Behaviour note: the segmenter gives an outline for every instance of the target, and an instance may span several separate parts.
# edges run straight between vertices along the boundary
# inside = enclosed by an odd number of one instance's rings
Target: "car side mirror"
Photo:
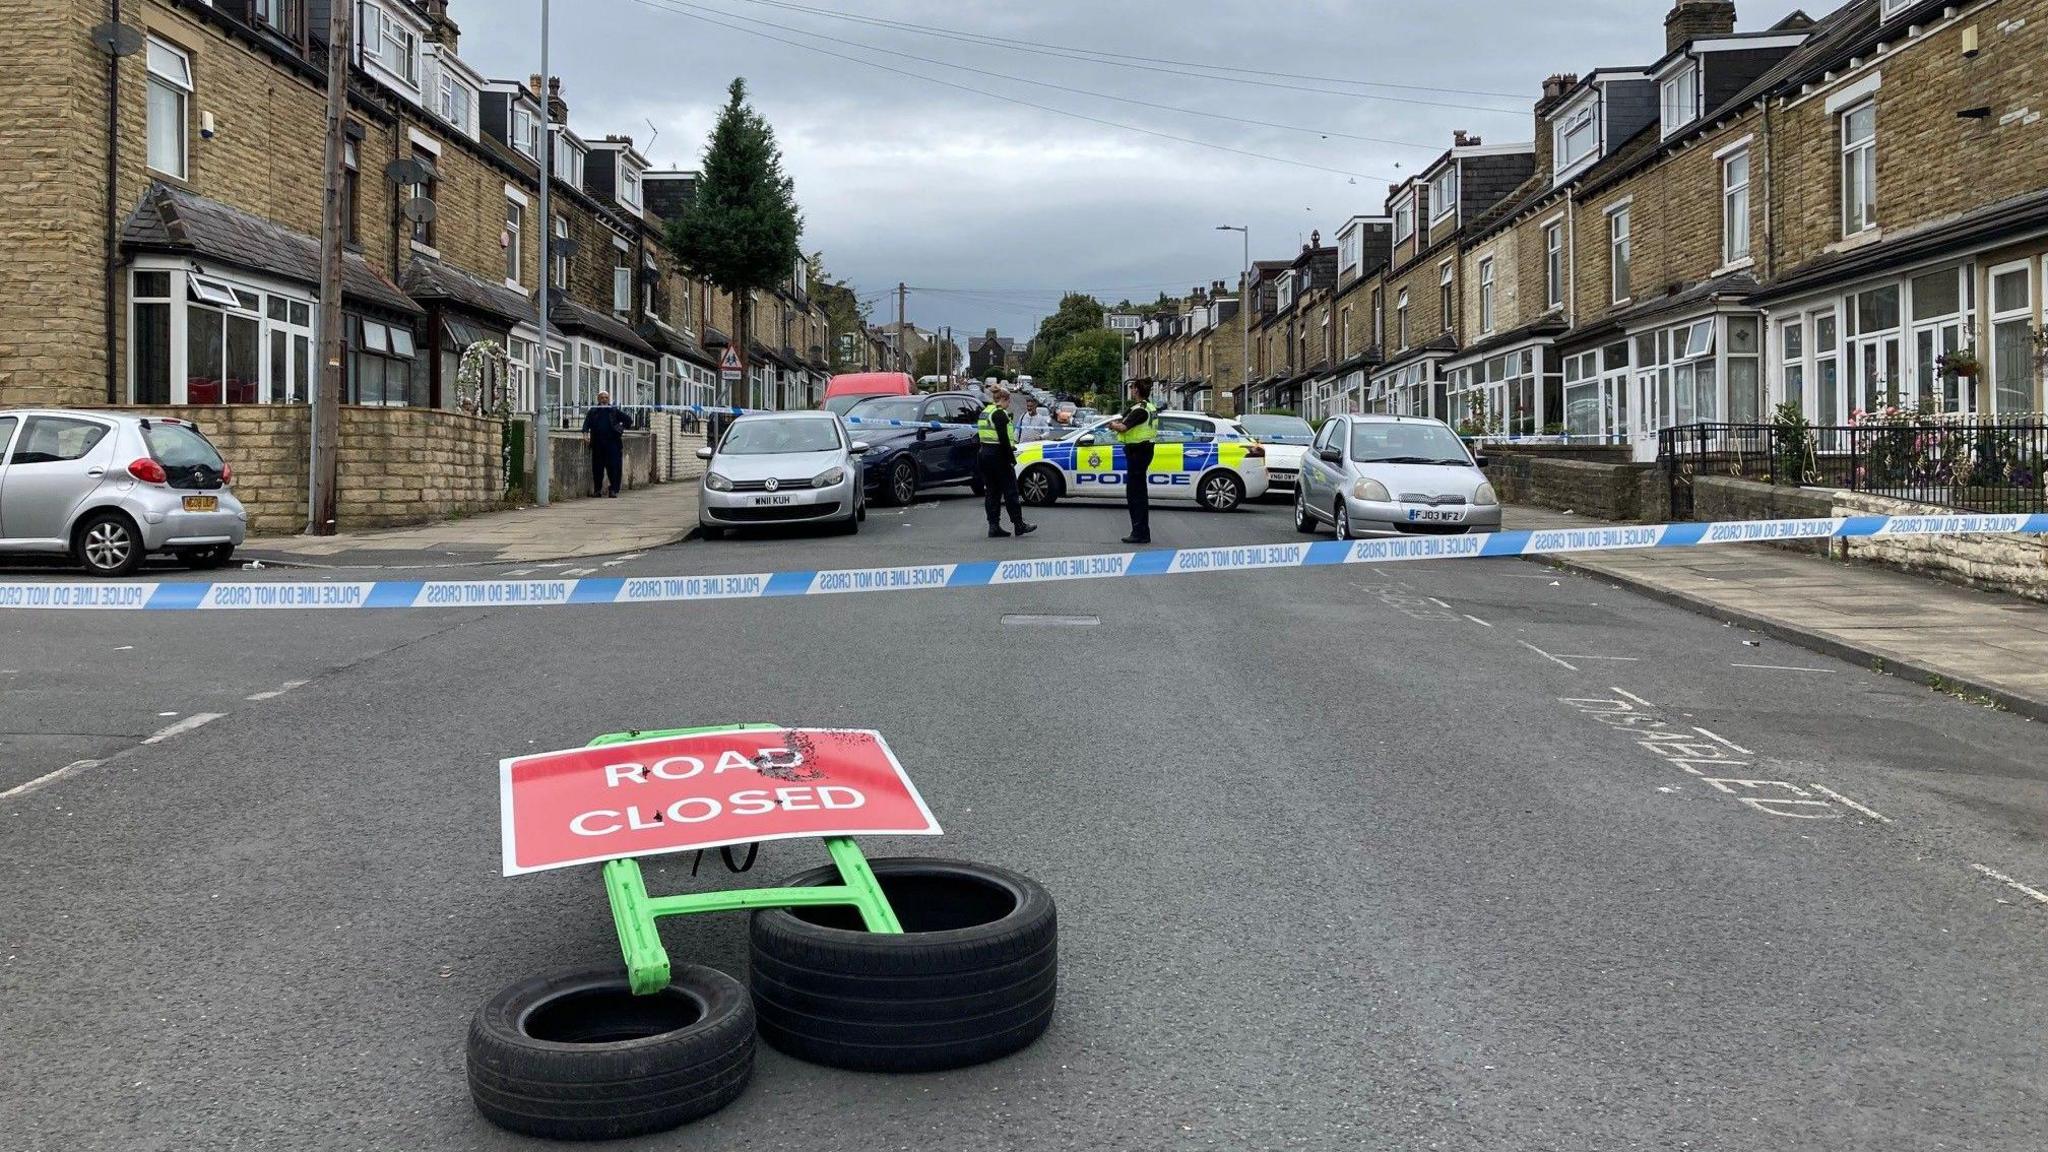
[[[863,441],[854,441],[850,446],[850,453],[854,456],[861,456],[869,451],[870,445]]]
[[[698,459],[707,461],[712,459],[714,452],[710,446],[701,446],[695,450]]]
[[[1329,463],[1342,464],[1344,457],[1341,449],[1333,446],[1326,446],[1318,452],[1321,459]]]
[[[1474,458],[1475,466],[1483,470],[1489,466],[1489,457],[1482,454],[1474,454]]]

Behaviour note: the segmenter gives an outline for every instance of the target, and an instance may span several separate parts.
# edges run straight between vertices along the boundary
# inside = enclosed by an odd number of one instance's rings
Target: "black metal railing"
[[[1669,481],[1674,518],[1691,516],[1693,481],[1698,476],[1731,476],[1773,484],[1833,488],[1976,512],[2048,512],[2044,475],[2048,470],[2048,417],[2031,415],[2009,418],[1931,419],[1838,426],[1783,424],[1690,424],[1660,431],[1659,457]]]

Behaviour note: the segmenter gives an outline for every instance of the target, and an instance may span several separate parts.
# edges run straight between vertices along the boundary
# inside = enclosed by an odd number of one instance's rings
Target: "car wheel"
[[[713,1113],[743,1093],[755,1064],[755,1013],[744,987],[734,978],[705,966],[681,966],[668,986],[653,995],[633,996],[625,972],[617,968],[579,969],[536,977],[507,988],[479,1009],[471,1025],[467,1049],[467,1078],[474,1103],[486,1120],[511,1131],[550,1139],[597,1140],[660,1132]]]
[[[1305,534],[1316,534],[1319,530],[1319,524],[1310,510],[1304,492],[1297,491],[1293,511],[1294,527],[1297,532]]]
[[[848,515],[846,519],[836,525],[837,532],[844,535],[853,535],[859,532],[862,517],[857,510]]]
[[[865,499],[860,499],[857,508],[857,519],[863,523],[868,517],[868,511]]]
[[[1340,498],[1335,505],[1335,526],[1337,539],[1347,541],[1356,539],[1349,517],[1347,502]]]
[[[725,539],[727,529],[717,526],[704,525],[700,527],[700,535],[704,540],[715,541]]]
[[[226,565],[232,557],[235,546],[225,544],[198,548],[178,549],[176,555],[180,563],[189,568],[197,570],[217,569]]]
[[[90,516],[77,527],[74,536],[74,554],[76,561],[96,577],[117,578],[130,575],[144,560],[143,542],[133,522],[121,512],[103,511]]]
[[[1242,503],[1245,490],[1241,481],[1231,473],[1218,471],[1201,478],[1198,500],[1205,509],[1215,512],[1226,512],[1234,510]]]
[[[981,1063],[1023,1049],[1046,1030],[1054,1011],[1057,992],[1057,923],[1053,897],[1034,880],[1003,869],[956,861],[902,858],[870,861],[905,930],[902,934],[870,934],[853,908],[841,905],[760,910],[750,920],[751,982],[761,1038],[790,1056],[830,1066],[867,1071],[935,1071]],[[785,885],[805,887],[840,883],[835,865],[793,876]]]
[[[1057,472],[1048,465],[1035,465],[1025,471],[1019,483],[1019,492],[1022,503],[1033,506],[1051,506],[1058,498],[1061,481]]]
[[[909,458],[900,458],[890,467],[885,487],[889,502],[899,506],[908,505],[914,501],[917,490],[917,467]]]

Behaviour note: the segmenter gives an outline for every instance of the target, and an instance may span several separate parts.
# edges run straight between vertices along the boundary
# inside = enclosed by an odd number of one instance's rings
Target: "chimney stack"
[[[439,44],[452,53],[458,51],[459,27],[448,15],[447,0],[427,0],[426,7],[429,28],[426,38],[428,42]]]
[[[1674,51],[1690,41],[1702,38],[1732,34],[1736,27],[1736,6],[1733,0],[1676,0],[1675,5],[1665,19],[1667,35],[1667,52]]]
[[[552,122],[566,126],[568,117],[568,107],[562,95],[562,80],[557,76],[548,79],[547,106],[547,115]]]
[[[1464,130],[1454,130],[1454,147],[1474,147],[1482,144],[1482,137],[1470,134]]]
[[[1319,230],[1313,230],[1311,234],[1310,243],[1310,248],[1320,248],[1320,234]]]
[[[1551,74],[1543,83],[1543,104],[1548,104],[1561,98],[1578,84],[1579,77],[1572,73]]]

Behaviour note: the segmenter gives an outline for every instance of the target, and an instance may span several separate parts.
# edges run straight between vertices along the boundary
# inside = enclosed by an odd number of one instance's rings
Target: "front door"
[[[1972,413],[1977,410],[1976,379],[1943,374],[1936,365],[1940,357],[1958,352],[1963,348],[1960,322],[1951,322],[1919,328],[1915,332],[1915,393],[1905,402],[1923,412],[1936,411],[1943,413]]]
[[[1633,406],[1636,416],[1630,439],[1633,451],[1633,459],[1637,462],[1652,462],[1657,459],[1659,444],[1659,430],[1663,427],[1667,397],[1660,395],[1659,373],[1646,373],[1637,376],[1633,386],[1635,402]]]

